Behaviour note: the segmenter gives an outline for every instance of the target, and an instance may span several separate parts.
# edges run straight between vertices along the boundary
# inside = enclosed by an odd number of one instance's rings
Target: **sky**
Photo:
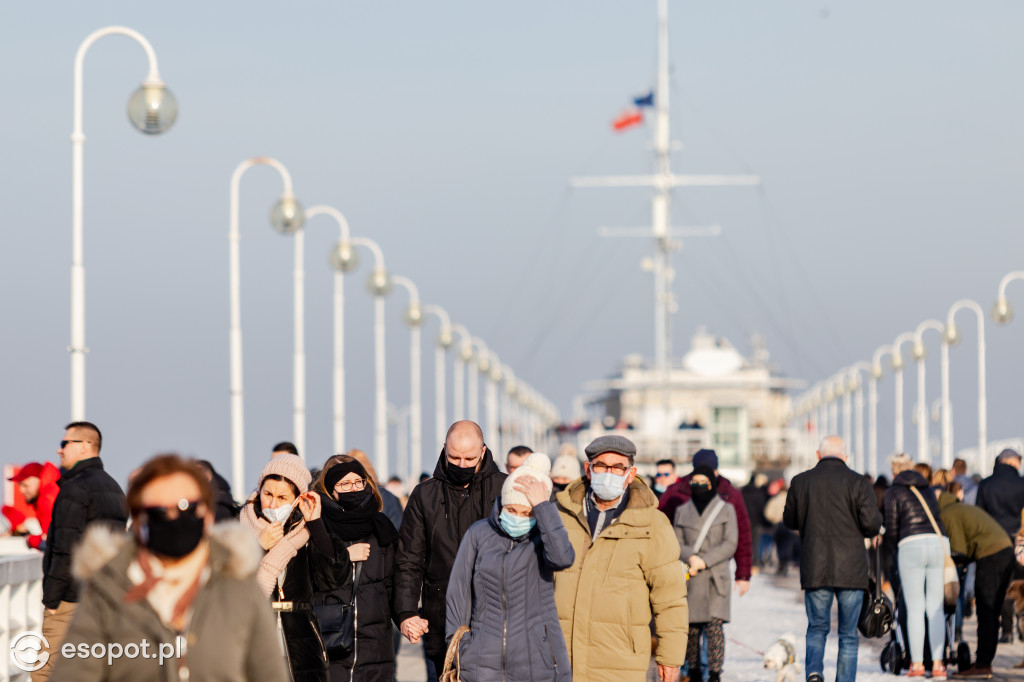
[[[202,457],[229,471],[228,294],[228,188],[233,167],[250,156],[275,156],[290,170],[301,203],[334,205],[348,217],[353,233],[379,242],[390,270],[416,281],[424,302],[442,306],[568,416],[585,383],[614,373],[625,354],[653,355],[651,281],[639,264],[652,250],[648,240],[599,238],[598,226],[643,226],[649,219],[649,196],[644,189],[568,189],[572,176],[650,171],[649,126],[614,135],[609,121],[655,83],[655,1],[360,3],[183,2],[176,3],[4,3],[0,11],[0,90],[5,96],[0,137],[4,165],[5,247],[0,253],[0,411],[6,442],[0,464],[52,458],[69,415],[72,65],[78,45],[93,30],[113,23],[133,27],[150,39],[181,114],[165,136],[141,136],[126,121],[126,102],[145,74],[144,52],[124,37],[105,38],[91,48],[85,65],[85,262],[87,282],[87,417],[104,429],[104,461],[119,480],[150,455],[170,450]],[[814,384],[967,296],[990,309],[1001,276],[1021,266],[1024,158],[1021,24],[1024,6],[1006,0],[967,4],[949,1],[847,2],[670,1],[674,170],[759,174],[762,187],[676,190],[673,224],[721,224],[722,237],[688,239],[674,259],[680,312],[673,318],[677,356],[700,324],[749,353],[749,335],[761,332],[781,373]],[[241,191],[242,280],[248,479],[254,479],[273,442],[291,438],[292,243],[269,228],[268,213],[281,190],[277,174],[263,167],[246,174]],[[320,217],[306,233],[308,459],[322,462],[331,452],[331,271],[326,260],[337,230]],[[372,302],[365,289],[369,257],[346,281],[348,446],[372,451]],[[986,321],[990,439],[1021,436],[1021,323],[999,327]],[[951,354],[956,449],[976,443],[977,343],[973,320],[963,315],[964,340]],[[388,393],[397,406],[408,404],[408,331],[401,323],[404,293],[388,300]],[[441,444],[432,427],[434,321],[424,332],[424,454],[429,462]],[[879,452],[892,450],[893,381],[880,383]],[[937,341],[929,340],[929,403],[938,395]],[[917,440],[909,419],[917,383],[907,371],[907,446]]]

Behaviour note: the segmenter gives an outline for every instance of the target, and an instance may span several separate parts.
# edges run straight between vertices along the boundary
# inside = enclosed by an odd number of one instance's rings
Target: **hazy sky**
[[[649,128],[614,135],[608,123],[632,98],[654,84],[655,1],[384,2],[250,2],[3,3],[0,14],[4,244],[0,274],[0,413],[6,438],[0,463],[52,458],[69,412],[69,305],[72,64],[77,46],[90,31],[109,24],[131,25],[153,42],[165,80],[181,104],[179,121],[168,134],[149,139],[129,127],[126,100],[145,74],[144,54],[126,38],[106,38],[91,49],[86,63],[85,234],[88,416],[105,430],[105,459],[119,479],[154,452],[173,450],[204,457],[229,471],[227,192],[232,169],[250,155],[274,155],[290,169],[301,202],[334,204],[348,216],[353,232],[379,241],[391,270],[417,281],[424,301],[442,305],[567,414],[584,383],[611,373],[626,353],[653,354],[651,276],[638,268],[650,242],[599,238],[598,225],[646,225],[650,201],[645,190],[568,190],[571,175],[649,171]],[[747,352],[750,333],[763,332],[773,359],[786,375],[815,382],[968,296],[990,309],[1001,275],[1023,265],[1024,162],[1022,4],[1009,1],[793,2],[671,0],[674,137],[685,145],[672,159],[679,172],[757,172],[764,187],[676,191],[674,224],[721,224],[722,238],[689,240],[677,257],[677,353],[701,323]],[[273,442],[291,437],[292,242],[270,230],[266,216],[281,187],[271,169],[247,173],[242,190],[242,275],[248,474],[253,479]],[[321,217],[307,233],[308,457],[315,462],[331,454],[331,273],[326,261],[336,228]],[[347,319],[349,446],[372,450],[372,314],[363,268],[348,278]],[[1021,434],[1024,327],[988,325],[990,438]],[[976,334],[964,315],[964,343],[951,354],[957,449],[976,442]],[[389,301],[389,399],[406,405],[408,340],[402,294]],[[425,460],[434,458],[432,322],[424,333]],[[892,379],[880,387],[880,452],[892,449]],[[910,370],[907,379],[907,445],[917,443],[909,418],[917,387]],[[938,395],[937,349],[930,338],[929,401]]]

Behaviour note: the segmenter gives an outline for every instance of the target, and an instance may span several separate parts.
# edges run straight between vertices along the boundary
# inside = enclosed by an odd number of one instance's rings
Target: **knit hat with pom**
[[[307,492],[311,481],[311,474],[301,458],[291,454],[281,454],[271,459],[265,466],[259,476],[259,482],[260,488],[267,476],[274,474],[279,475],[291,482],[299,489],[300,494]]]
[[[548,475],[551,468],[551,462],[547,455],[542,453],[533,453],[511,474],[507,478],[502,488],[502,505],[518,504],[529,507],[533,506],[529,501],[525,494],[515,488],[516,481],[524,477],[531,477],[543,483],[550,498],[552,488],[552,482]]]

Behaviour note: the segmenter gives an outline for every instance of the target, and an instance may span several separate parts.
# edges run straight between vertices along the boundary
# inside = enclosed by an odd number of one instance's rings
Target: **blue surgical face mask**
[[[621,497],[624,491],[628,474],[621,475],[617,475],[610,472],[600,473],[591,472],[591,488],[597,497],[605,501],[613,501]]]
[[[514,515],[503,509],[500,514],[500,523],[503,529],[512,537],[517,538],[527,534],[533,529],[536,524],[536,519],[532,517],[522,517]]]

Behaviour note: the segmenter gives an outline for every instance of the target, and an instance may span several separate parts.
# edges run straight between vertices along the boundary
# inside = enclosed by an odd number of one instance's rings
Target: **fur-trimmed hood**
[[[120,557],[122,561],[117,562],[127,565],[137,552],[137,543],[131,533],[117,530],[108,525],[94,524],[85,531],[81,541],[73,552],[71,569],[72,577],[82,582],[89,582],[106,566]],[[239,579],[248,577],[254,574],[262,557],[262,552],[253,533],[235,521],[226,521],[214,525],[210,535],[211,555],[214,571],[227,577]]]

